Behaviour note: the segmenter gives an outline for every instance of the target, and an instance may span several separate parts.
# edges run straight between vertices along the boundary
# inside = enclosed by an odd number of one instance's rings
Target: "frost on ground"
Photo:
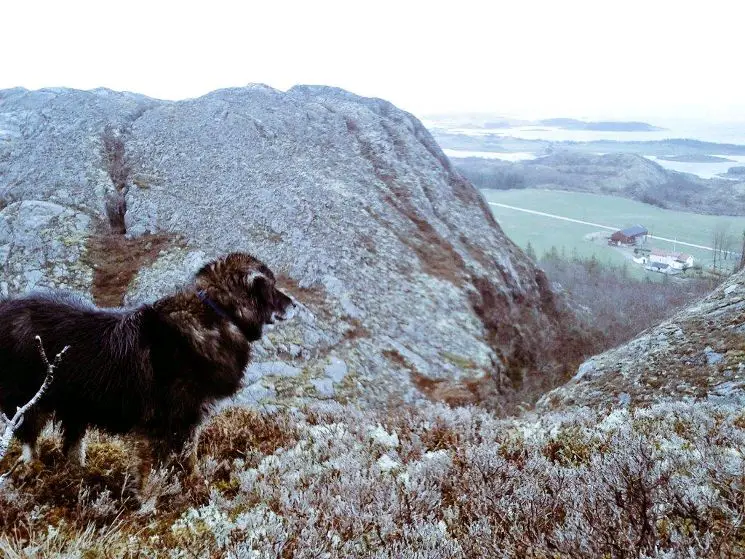
[[[430,405],[373,412],[327,401],[300,410],[259,413],[242,409],[225,409],[203,430],[200,447],[202,480],[184,479],[165,472],[147,472],[133,460],[135,441],[89,436],[89,463],[81,470],[63,465],[57,435],[47,434],[41,445],[41,460],[17,469],[0,494],[0,555],[4,557],[415,557],[715,557],[745,554],[745,491],[745,414],[735,407],[719,403],[670,403],[604,412],[579,409],[518,420],[500,420],[483,410]],[[4,469],[19,455],[16,448],[0,467]]]

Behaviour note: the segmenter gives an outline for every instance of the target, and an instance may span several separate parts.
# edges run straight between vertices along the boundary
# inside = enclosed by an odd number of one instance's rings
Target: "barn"
[[[615,232],[610,236],[609,244],[618,246],[623,245],[634,245],[643,243],[646,239],[646,237],[649,233],[645,227],[641,225],[635,225]]]

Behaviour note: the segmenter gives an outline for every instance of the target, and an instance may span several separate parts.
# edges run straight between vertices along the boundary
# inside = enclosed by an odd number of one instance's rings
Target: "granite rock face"
[[[84,212],[54,203],[34,200],[25,200],[12,203],[0,212],[0,265],[4,272],[0,285],[0,292],[4,295],[26,291],[37,288],[64,288],[81,290],[90,287],[92,279],[92,269],[81,258],[85,241],[88,235],[91,218]]]
[[[169,102],[105,90],[0,91],[0,197],[7,205],[0,223],[0,247],[29,246],[27,260],[13,260],[16,248],[2,261],[11,294],[30,288],[34,282],[90,289],[90,268],[57,270],[57,262],[79,263],[85,252],[84,236],[100,231],[105,195],[112,190],[99,139],[106,124],[120,129],[132,170],[126,221],[129,236],[163,231],[179,235],[186,243],[164,251],[152,266],[140,270],[128,289],[127,303],[147,302],[179,288],[206,259],[237,249],[256,254],[281,276],[280,283],[302,304],[299,320],[270,331],[254,355],[257,362],[283,361],[300,372],[291,376],[266,374],[252,392],[294,402],[318,396],[359,397],[367,401],[428,396],[443,399],[450,388],[467,401],[489,398],[496,407],[508,405],[515,393],[533,386],[552,386],[568,360],[558,343],[568,330],[567,319],[543,275],[502,232],[478,192],[458,174],[418,119],[379,99],[363,98],[335,88],[300,86],[284,92],[259,85],[213,92],[198,99]],[[55,235],[37,242],[20,210],[30,204],[37,208],[28,219],[46,220],[46,211],[57,214],[47,221]]]

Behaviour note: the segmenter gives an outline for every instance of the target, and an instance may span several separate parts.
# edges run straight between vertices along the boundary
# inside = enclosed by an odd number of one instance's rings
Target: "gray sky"
[[[62,86],[87,89],[101,86],[132,91],[167,99],[194,97],[215,89],[259,82],[284,90],[298,83],[336,85],[362,95],[382,97],[418,115],[446,111],[478,111],[525,117],[560,116],[619,118],[680,117],[745,120],[745,70],[742,25],[745,8],[739,1],[626,0],[622,2],[565,0],[453,1],[449,3],[377,0],[370,2],[255,2],[131,0],[112,2],[6,0],[0,8],[3,43],[0,88]]]

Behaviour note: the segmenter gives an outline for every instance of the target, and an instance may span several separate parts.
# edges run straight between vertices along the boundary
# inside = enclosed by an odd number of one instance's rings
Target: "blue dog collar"
[[[205,304],[222,317],[228,320],[232,320],[232,318],[221,308],[213,301],[211,300],[203,290],[198,290],[197,293],[198,298]]]

